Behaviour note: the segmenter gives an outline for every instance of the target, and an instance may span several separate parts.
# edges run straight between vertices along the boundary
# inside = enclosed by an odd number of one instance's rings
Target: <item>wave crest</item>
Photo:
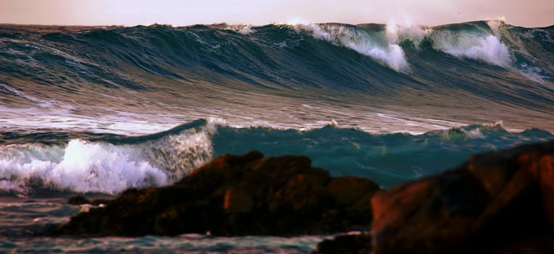
[[[404,51],[398,44],[387,42],[385,33],[381,32],[374,33],[370,33],[357,27],[331,24],[302,24],[294,26],[298,31],[309,31],[314,38],[324,40],[338,46],[342,46],[353,50],[363,55],[368,56],[377,62],[398,72],[403,72],[408,71],[409,67]]]
[[[0,188],[5,191],[10,191],[25,195],[33,191],[33,186],[78,192],[93,192],[115,194],[129,188],[141,188],[166,185],[181,179],[184,175],[211,160],[213,153],[211,138],[216,129],[214,123],[201,120],[179,127],[174,130],[151,135],[118,140],[108,139],[94,141],[75,139],[71,140],[65,145],[25,144],[0,147]]]
[[[468,58],[484,62],[490,64],[506,68],[510,67],[511,61],[511,54],[509,48],[505,44],[501,42],[499,38],[494,35],[472,34],[461,32],[439,31],[432,34],[430,38],[433,42],[433,48],[454,56],[461,58]]]

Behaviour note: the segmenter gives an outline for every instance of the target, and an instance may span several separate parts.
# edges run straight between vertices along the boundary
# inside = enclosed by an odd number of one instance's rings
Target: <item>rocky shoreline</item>
[[[226,155],[216,158],[210,163],[199,168],[172,186],[139,190],[129,189],[103,207],[76,215],[71,221],[56,228],[50,235],[88,235],[111,236],[175,235],[190,233],[211,234],[217,236],[263,235],[282,236],[337,233],[370,226],[371,216],[371,198],[380,186],[368,179],[352,177],[331,178],[326,170],[311,167],[311,160],[303,156],[264,157],[260,152],[253,151],[241,156]],[[83,201],[75,197],[72,202]]]
[[[389,190],[384,190],[368,179],[352,177],[331,178],[326,170],[311,167],[309,158],[301,156],[264,157],[261,153],[254,151],[241,156],[224,155],[201,167],[172,186],[126,191],[104,207],[74,216],[71,221],[56,228],[50,235],[89,235],[110,236],[175,235],[187,233],[207,233],[223,236],[260,235],[288,236],[311,234],[324,234],[371,228],[371,234],[338,236],[334,241],[325,241],[318,246],[317,253],[367,253],[380,254],[409,253],[554,253],[554,141],[540,144],[525,145],[505,150],[476,155],[460,166],[437,175],[402,184]]]
[[[384,254],[409,253],[442,253],[446,254],[467,253],[554,253],[554,142],[525,145],[510,149],[476,155],[459,167],[440,174],[400,185],[390,190],[378,192],[372,199],[373,218],[372,225],[370,252],[366,249],[361,253]],[[341,246],[345,242],[356,242],[360,237],[365,239],[369,236],[346,236],[336,239],[335,245]],[[328,242],[318,248],[318,253],[335,253],[333,242]],[[339,253],[359,253],[358,249]]]

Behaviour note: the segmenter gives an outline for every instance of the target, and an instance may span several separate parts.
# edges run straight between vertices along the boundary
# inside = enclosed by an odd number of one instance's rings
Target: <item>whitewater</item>
[[[76,194],[111,198],[127,189],[169,185],[215,157],[226,153],[241,154],[256,149],[268,156],[290,154],[310,156],[314,166],[328,170],[332,176],[356,176],[370,178],[386,188],[411,180],[438,173],[458,165],[475,153],[554,139],[554,27],[528,28],[513,26],[500,21],[477,21],[431,27],[384,24],[295,23],[260,26],[219,24],[176,27],[161,25],[126,27],[76,27],[0,25],[0,195],[3,199],[0,232],[0,249],[39,252],[48,249],[45,238],[31,236],[67,219],[84,208],[65,204],[65,197]],[[184,250],[213,253],[231,251],[246,253],[257,248],[263,253],[308,253],[326,236],[290,238],[212,238],[205,236],[184,236],[177,238],[149,237],[133,239],[107,238],[56,239],[54,246],[63,251],[149,252]],[[181,244],[184,238],[191,246]]]

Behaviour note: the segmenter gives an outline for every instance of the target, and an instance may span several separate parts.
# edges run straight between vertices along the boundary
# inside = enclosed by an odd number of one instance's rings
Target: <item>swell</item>
[[[243,153],[255,148],[270,156],[288,153],[303,154],[312,158],[315,166],[326,168],[336,175],[355,175],[373,178],[386,187],[454,166],[474,153],[552,138],[554,103],[554,28],[520,28],[501,23],[482,21],[434,27],[423,27],[373,24],[352,25],[338,24],[277,24],[259,27],[226,25],[175,27],[160,25],[132,27],[60,27],[0,26],[0,122],[3,126],[0,138],[0,189],[19,195],[31,195],[43,189],[77,192],[117,193],[125,189],[169,184],[215,156],[225,153]],[[226,118],[228,125],[214,121],[193,120],[208,117]],[[506,127],[484,124],[503,120]],[[173,125],[190,121],[166,132]],[[150,135],[130,136],[139,133],[156,133]],[[335,126],[321,127],[330,122]]]
[[[33,113],[39,115],[43,113],[92,117],[108,114],[113,111],[155,114],[196,108],[199,104],[213,112],[236,105],[240,92],[251,96],[248,102],[261,109],[265,100],[284,101],[297,105],[305,101],[353,107],[373,107],[436,119],[468,123],[485,123],[503,119],[507,126],[520,129],[535,127],[550,130],[553,122],[549,115],[554,109],[554,62],[552,28],[520,28],[497,22],[481,21],[433,27],[368,24],[357,25],[321,24],[269,25],[260,27],[219,25],[207,26],[175,27],[160,25],[131,27],[79,28],[32,27],[2,25],[0,30],[0,94],[4,107],[0,107],[4,115],[16,117],[29,112],[18,113],[15,109],[34,109]],[[226,112],[214,116],[228,118]],[[186,120],[206,117],[201,114]],[[265,105],[271,111],[276,109]]]
[[[34,196],[49,190],[69,192],[116,194],[128,188],[141,188],[166,185],[178,180],[214,157],[227,153],[240,154],[256,149],[268,156],[291,154],[305,155],[311,158],[314,166],[328,169],[333,176],[350,175],[371,178],[387,188],[408,180],[436,173],[458,165],[475,153],[505,148],[524,143],[544,141],[554,138],[551,133],[537,129],[531,129],[517,133],[507,131],[500,125],[473,125],[415,135],[405,133],[383,134],[372,134],[356,129],[329,126],[303,131],[291,129],[278,129],[262,127],[234,128],[214,121],[198,120],[160,133],[136,137],[108,134],[73,133],[69,135],[51,132],[38,133],[31,137],[21,137],[15,141],[0,146],[0,190],[7,194]]]

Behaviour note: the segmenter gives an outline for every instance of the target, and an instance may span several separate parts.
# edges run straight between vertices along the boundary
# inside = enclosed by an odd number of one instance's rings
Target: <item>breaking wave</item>
[[[160,25],[128,27],[67,27],[0,25],[0,190],[21,195],[34,195],[44,189],[73,192],[97,192],[115,194],[127,188],[140,188],[170,184],[214,157],[226,153],[244,153],[256,148],[267,155],[303,154],[312,158],[314,165],[330,170],[332,174],[368,177],[387,187],[455,166],[474,153],[498,149],[526,142],[536,142],[551,139],[554,126],[554,27],[524,28],[493,21],[472,22],[431,27],[375,24],[350,25],[333,23],[317,24],[308,23],[276,24],[261,26],[216,24],[179,27]],[[503,120],[504,126],[486,124]],[[226,119],[221,121],[196,119]]]
[[[11,144],[0,147],[0,186],[3,191],[9,191],[20,194],[33,194],[33,188],[47,188],[73,192],[93,192],[115,194],[129,188],[140,188],[167,185],[181,179],[186,174],[210,160],[213,154],[211,138],[215,130],[213,123],[208,123],[204,120],[200,120],[180,126],[168,131],[146,136],[134,137],[119,136],[89,137],[83,134],[81,139],[74,139],[66,140],[57,138],[55,145],[42,143],[42,139],[35,137],[27,138],[23,145],[21,139]],[[55,136],[55,133],[42,133],[38,136]]]
[[[259,127],[235,128],[205,120],[198,120],[170,130],[150,135],[133,137],[106,134],[93,136],[76,133],[79,139],[57,139],[57,144],[52,144],[50,136],[56,133],[42,133],[22,139],[13,139],[10,144],[0,146],[0,190],[19,195],[33,195],[43,189],[50,189],[62,191],[116,194],[128,188],[142,188],[167,185],[176,181],[213,158],[226,153],[241,154],[256,149],[269,156],[296,154],[310,156],[314,166],[328,169],[333,176],[351,175],[370,178],[387,187],[412,179],[436,173],[459,164],[475,153],[500,149],[524,143],[544,141],[554,138],[550,132],[533,129],[518,133],[508,132],[498,125],[469,126],[415,135],[405,133],[385,134],[372,134],[355,129],[346,129],[333,126],[303,131]]]

